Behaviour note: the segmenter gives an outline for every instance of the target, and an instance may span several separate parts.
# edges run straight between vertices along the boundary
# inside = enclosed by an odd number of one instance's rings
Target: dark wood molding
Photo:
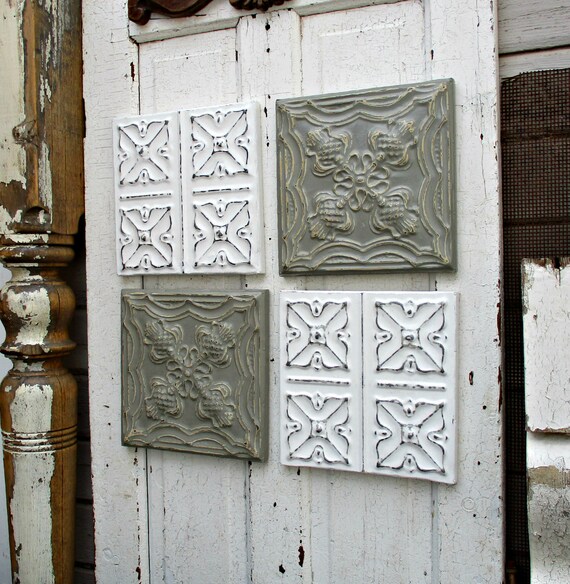
[[[164,14],[173,17],[181,17],[194,15],[211,3],[212,0],[129,0],[128,8],[130,20],[138,24],[143,25],[149,21],[153,12]],[[229,0],[230,4],[236,9],[249,10],[260,10],[264,11],[273,6],[279,6],[290,0]]]

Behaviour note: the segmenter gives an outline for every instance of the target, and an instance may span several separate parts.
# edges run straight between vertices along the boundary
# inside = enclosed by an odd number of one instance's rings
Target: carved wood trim
[[[211,3],[212,0],[129,0],[128,9],[129,19],[134,22],[140,25],[146,24],[150,19],[152,12],[164,14],[173,17],[181,17],[194,15]],[[229,0],[230,4],[236,9],[249,10],[260,10],[265,11],[273,6],[279,6],[290,0]]]
[[[6,330],[6,338],[0,350],[13,361],[13,367],[0,385],[0,405],[9,524],[12,570],[14,582],[52,582],[56,584],[72,584],[74,577],[74,556],[77,408],[77,385],[75,379],[63,365],[62,359],[72,351],[75,345],[68,336],[68,325],[74,310],[75,303],[72,289],[61,279],[59,271],[73,259],[72,237],[43,238],[42,245],[37,245],[37,237],[29,236],[30,243],[21,244],[22,236],[1,238],[0,259],[12,273],[12,278],[0,292],[0,315]]]

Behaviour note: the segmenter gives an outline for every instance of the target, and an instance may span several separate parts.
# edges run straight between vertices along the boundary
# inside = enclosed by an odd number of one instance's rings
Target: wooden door
[[[226,0],[215,0],[198,15],[175,20],[158,16],[142,27],[128,22],[126,0],[109,3],[84,0],[88,288],[90,382],[97,577],[100,582],[157,582],[191,584],[305,582],[318,584],[371,583],[501,583],[503,576],[503,540],[501,460],[500,233],[497,148],[497,66],[494,28],[496,19],[491,2],[444,0],[292,0],[265,13],[237,11]],[[455,79],[457,219],[458,268],[457,272],[297,276],[279,277],[277,245],[275,101],[280,98],[386,86],[443,78]],[[459,293],[458,384],[458,481],[454,486],[423,481],[289,467],[279,464],[278,303],[280,290],[439,290]],[[115,272],[112,119],[121,115],[171,111],[250,100],[261,103],[266,274],[235,276],[118,276]],[[268,462],[258,463],[121,446],[120,290],[143,287],[148,290],[263,289],[270,290],[270,442]]]

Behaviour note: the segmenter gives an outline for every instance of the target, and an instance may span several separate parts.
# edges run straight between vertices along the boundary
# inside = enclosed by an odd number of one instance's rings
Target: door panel
[[[132,59],[140,85],[139,112],[150,113],[253,100],[260,103],[266,260],[265,274],[241,276],[145,276],[143,287],[154,290],[266,288],[270,290],[270,449],[267,463],[248,463],[202,456],[147,450],[148,502],[141,488],[135,504],[148,506],[148,521],[140,510],[141,543],[124,545],[115,569],[98,559],[98,574],[101,582],[114,582],[123,565],[142,552],[141,582],[193,584],[356,583],[501,583],[502,569],[499,381],[500,351],[496,341],[499,267],[498,178],[494,150],[496,143],[496,84],[492,9],[473,0],[458,4],[454,0],[363,2],[293,0],[282,8],[256,14],[231,11],[222,0],[212,3],[205,17],[210,32],[201,29],[196,17],[174,21],[159,19],[149,24],[154,33],[130,26],[140,42],[137,61]],[[448,77],[456,79],[459,253],[459,272],[429,275],[425,273],[280,277],[277,256],[277,206],[275,100],[282,98],[414,82]],[[433,485],[427,482],[279,465],[278,307],[280,290],[446,290],[460,293],[458,485]],[[91,310],[97,310],[96,291],[108,281],[116,288],[137,281],[102,272],[107,261],[115,263],[108,249],[91,264]],[[134,453],[119,445],[115,417],[110,430],[100,429],[93,459],[100,459],[120,448],[123,457]],[[99,541],[118,532],[118,526],[107,517],[99,523]],[[87,99],[89,116],[96,116],[100,107],[93,84]],[[92,210],[104,185],[93,180],[87,187]],[[96,378],[91,383],[94,408],[106,398]],[[93,0],[87,0],[86,20],[91,23],[101,19]],[[101,77],[105,74],[88,55],[85,74]],[[114,35],[127,34],[126,20],[115,13]],[[103,479],[95,476],[94,498],[102,499]],[[91,355],[95,361],[104,359],[100,342]],[[101,322],[90,323],[92,339],[101,331]],[[117,481],[128,483],[128,471],[118,472]],[[108,53],[110,40],[105,36],[100,43]],[[94,151],[97,141],[88,134],[87,142]],[[116,115],[129,113],[116,106]],[[110,204],[107,221],[114,220]],[[146,541],[150,550],[146,567]]]

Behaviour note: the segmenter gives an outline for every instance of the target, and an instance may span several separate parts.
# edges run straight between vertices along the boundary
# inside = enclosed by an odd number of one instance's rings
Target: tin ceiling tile
[[[455,234],[453,106],[453,80],[440,80],[416,84],[345,93],[277,100],[278,183],[281,269],[283,274],[314,272],[333,273],[353,271],[436,270],[455,269]]]
[[[266,457],[268,424],[268,357],[267,353],[268,291],[179,293],[152,293],[140,291],[123,291],[122,302],[122,360],[123,444],[255,460],[262,460]]]
[[[281,389],[281,462],[288,465],[358,471],[362,470],[361,353],[361,299],[359,293],[303,292],[292,292],[281,293],[280,315],[281,325],[280,375]]]
[[[447,483],[456,482],[456,398],[457,384],[456,361],[456,335],[457,321],[456,294],[443,292],[366,292],[363,296],[364,389],[363,393],[364,427],[364,472],[426,479]]]
[[[113,127],[115,190],[117,213],[117,268],[119,274],[159,274],[180,272],[182,267],[181,217],[180,212],[179,129],[177,112],[122,118],[114,121]]]
[[[259,157],[259,141],[260,125],[258,104],[250,103],[181,112],[182,144],[182,173],[184,200],[184,248],[185,272],[212,273],[258,273],[263,270],[262,237],[263,224],[261,194],[261,173]]]

